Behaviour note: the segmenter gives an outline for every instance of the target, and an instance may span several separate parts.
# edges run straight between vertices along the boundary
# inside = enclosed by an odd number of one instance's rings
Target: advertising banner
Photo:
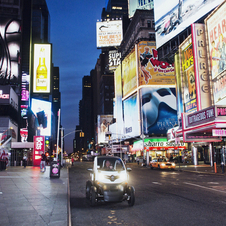
[[[9,104],[10,102],[10,86],[0,86],[0,104]]]
[[[41,156],[45,151],[45,137],[43,136],[34,136],[34,146],[33,161],[33,165],[35,166],[39,166],[41,161]]]
[[[106,137],[106,133],[110,132],[109,131],[109,126],[112,121],[113,117],[113,115],[98,115],[97,121],[98,127],[98,141],[99,145],[101,143],[106,143],[110,140],[108,139],[110,138]]]
[[[143,42],[139,42],[138,46],[139,70],[139,86],[144,85],[171,85],[175,86],[174,65],[168,63],[163,61],[159,61],[158,58],[158,53],[155,46],[155,42],[145,41],[141,41]]]
[[[183,102],[185,106],[184,109],[185,112],[193,112],[197,110],[196,93],[196,87],[194,69],[194,61],[193,56],[192,41],[191,36],[190,36],[179,46],[180,59],[182,82]]]
[[[123,118],[122,101],[122,88],[121,71],[121,63],[115,71],[114,74],[115,80],[114,78],[115,86],[115,97],[114,114],[114,118],[116,118],[116,133],[119,134],[123,134]]]
[[[51,113],[52,103],[50,102],[36,99],[32,99],[31,105],[31,109],[38,119],[39,125],[43,125],[40,128],[40,134],[43,136],[51,136]]]
[[[29,87],[30,79],[30,75],[29,75],[25,73],[23,73],[22,76],[21,91],[21,101],[25,101],[27,103],[28,100],[29,102]]]
[[[107,21],[97,22],[96,25],[97,44],[97,48],[110,47],[114,46],[112,47],[118,46],[120,45],[123,38],[122,25],[122,20],[115,20],[113,21]]]
[[[50,86],[51,66],[51,44],[34,44],[34,53],[33,72],[33,92],[36,93],[50,93]]]
[[[129,18],[133,17],[134,13],[135,13],[136,9],[140,9],[147,10],[153,9],[154,5],[153,0],[144,1],[142,0],[130,0],[128,1],[129,11]]]
[[[213,9],[224,1],[222,0],[210,0],[206,1],[206,0],[202,1],[192,0],[173,0],[169,1],[161,0],[154,0],[154,4],[155,26],[156,36],[157,48],[161,47],[161,46],[184,30],[193,23],[202,17]]]
[[[226,30],[225,26],[226,22],[226,5],[225,0],[223,4],[222,4],[214,11],[211,14],[205,21],[207,35],[207,39],[209,50],[208,48],[210,71],[210,75],[211,73],[214,89],[213,93],[214,95],[214,104],[226,104],[226,99],[225,101],[226,93],[226,88],[225,84],[226,74]]]
[[[226,3],[224,3],[205,20],[207,32],[210,59],[211,71],[212,79],[213,79],[222,72],[226,69],[226,61],[225,63],[226,57],[225,49],[226,37],[226,28],[225,30],[226,16],[225,12],[226,10]]]
[[[109,51],[109,69],[110,71],[115,70],[118,66],[119,64],[120,66],[121,60],[121,52],[118,52],[118,50],[111,50],[113,51]]]
[[[159,135],[164,134],[166,137],[167,130],[173,127],[178,124],[177,115],[176,97],[175,88],[150,87],[147,87],[140,89],[141,95],[141,111],[143,124],[143,128],[144,134],[150,134],[154,133],[155,135]]]
[[[18,78],[20,69],[19,67],[20,63],[20,59],[21,37],[21,21],[10,18],[6,18],[2,17],[1,19],[0,26],[0,41],[1,39],[0,46],[1,52],[0,59],[1,63],[0,64],[0,84],[5,84],[10,83],[19,84],[19,78]]]
[[[177,52],[174,57],[174,66],[175,70],[176,86],[176,94],[177,110],[178,124],[180,128],[182,126],[181,115],[184,111],[183,106],[182,89],[182,82],[180,70],[180,64],[179,53]]]
[[[127,55],[122,62],[122,83],[123,97],[124,97],[133,91],[137,88],[137,83],[136,68],[136,60],[135,49],[134,49],[130,52],[131,53]]]
[[[139,109],[138,103],[137,94],[135,94],[123,101],[124,119],[124,123],[125,129],[124,134],[125,136],[134,137],[139,136],[141,133],[140,129],[139,116],[138,107]]]
[[[212,104],[210,86],[210,81],[208,71],[207,50],[205,32],[205,28],[204,24],[193,24],[191,25],[192,35],[193,51],[194,57],[195,79],[196,83],[197,105],[197,109],[198,111],[205,108],[210,107]]]

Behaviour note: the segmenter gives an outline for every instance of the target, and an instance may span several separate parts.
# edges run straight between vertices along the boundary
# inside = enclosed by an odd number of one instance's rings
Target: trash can
[[[60,162],[56,161],[52,161],[50,164],[50,178],[59,178],[60,176]]]

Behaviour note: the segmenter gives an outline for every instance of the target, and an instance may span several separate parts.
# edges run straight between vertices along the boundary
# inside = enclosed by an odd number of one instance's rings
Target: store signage
[[[192,133],[194,134],[190,133],[186,133],[185,140],[185,142],[215,142],[213,141],[217,142],[222,140],[221,139],[219,136],[215,137],[217,136],[203,135],[199,135]]]
[[[33,157],[34,155],[33,161],[33,165],[38,166],[36,165],[40,165],[41,159],[41,155],[44,153],[45,149],[45,137],[43,136],[34,136],[34,152]]]
[[[217,129],[213,129],[212,132],[212,136],[226,136],[226,130]]]
[[[215,106],[213,106],[211,107],[197,112],[187,115],[187,121],[186,126],[189,127],[201,124],[214,120],[216,116],[215,113]]]
[[[155,142],[147,141],[149,142],[145,142],[144,145],[146,147],[166,147],[171,146],[169,147],[180,146],[184,146],[184,143],[183,142],[179,143],[173,142]]]
[[[111,50],[113,51],[109,51],[109,70],[115,70],[118,66],[119,64],[120,66],[121,60],[121,52],[118,52],[118,50]]]
[[[206,51],[205,27],[203,24],[193,24],[191,25],[192,33],[192,38],[193,48],[194,60],[195,74],[196,84],[197,104],[197,109],[198,111],[206,108],[211,106],[212,105],[211,101],[209,77],[208,72],[207,49]]]
[[[9,94],[4,94],[2,89],[1,91],[0,89],[0,99],[9,99]]]

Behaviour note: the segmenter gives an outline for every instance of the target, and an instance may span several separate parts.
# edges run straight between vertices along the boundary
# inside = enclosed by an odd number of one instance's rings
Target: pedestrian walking
[[[26,154],[23,158],[23,165],[25,169],[27,165],[27,157]]]
[[[40,171],[44,173],[46,170],[46,155],[43,153],[41,156],[40,170]]]
[[[73,156],[71,159],[72,165],[73,167],[74,160]]]

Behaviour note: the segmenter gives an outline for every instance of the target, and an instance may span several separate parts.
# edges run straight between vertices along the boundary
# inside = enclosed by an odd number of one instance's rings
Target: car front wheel
[[[129,186],[131,187],[128,187],[128,191],[127,192],[129,197],[128,202],[129,207],[130,206],[133,206],[135,202],[135,190],[133,186]]]
[[[91,186],[90,191],[90,202],[91,206],[95,206],[96,200],[96,194],[94,186]]]
[[[87,181],[86,184],[86,198],[89,199],[90,197],[90,190],[92,185],[91,181]]]

